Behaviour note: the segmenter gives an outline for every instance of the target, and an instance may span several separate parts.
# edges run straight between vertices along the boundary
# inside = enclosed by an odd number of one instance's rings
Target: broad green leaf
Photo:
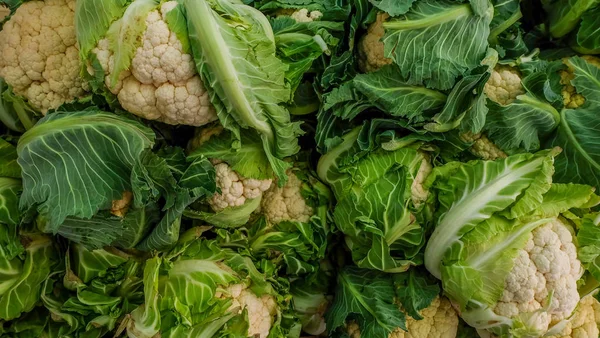
[[[48,276],[54,269],[57,259],[53,241],[50,237],[34,235],[27,239],[30,241],[26,246],[25,251],[25,258],[19,275],[15,277],[14,283],[4,292],[0,296],[0,320],[11,320],[17,318],[23,313],[30,311],[34,308],[39,301],[43,283]]]
[[[328,330],[331,334],[341,327],[345,327],[348,317],[356,318],[361,330],[361,337],[368,338],[387,337],[390,333],[398,328],[406,330],[405,317],[393,300],[395,293],[392,275],[376,272],[372,270],[348,267],[339,272],[335,296],[334,300],[326,316]]]
[[[115,268],[125,263],[128,259],[124,256],[125,254],[116,250],[109,251],[104,249],[90,250],[81,245],[73,244],[71,247],[71,269],[85,284],[97,277],[106,275],[108,269]]]
[[[504,106],[489,100],[487,104],[489,111],[487,116],[486,127],[488,137],[497,145],[502,149],[509,150],[522,148],[528,151],[534,151],[540,149],[540,140],[548,136],[560,123],[560,114],[553,106],[530,95],[519,95],[516,100],[508,105]]]
[[[589,54],[600,54],[600,6],[593,9],[589,10],[583,14],[581,23],[576,35],[571,39],[571,47],[580,53]]]
[[[557,0],[555,1],[547,1],[545,8],[548,13],[549,23],[549,31],[552,36],[556,38],[562,37],[566,35],[576,28],[580,21],[583,14],[589,9],[595,6],[599,3],[598,0]]]
[[[162,261],[157,256],[148,260],[145,265],[143,281],[144,285],[144,295],[145,299],[144,303],[137,308],[131,313],[131,317],[127,325],[127,329],[129,336],[138,337],[153,337],[160,333],[161,325],[161,315],[159,305],[159,273]]]
[[[442,261],[447,251],[461,241],[461,235],[466,233],[483,221],[490,218],[494,213],[504,210],[516,202],[536,181],[545,181],[552,173],[551,168],[555,152],[544,151],[537,154],[524,154],[516,155],[497,161],[476,161],[463,164],[451,163],[444,167],[434,168],[433,178],[438,177],[435,186],[440,204],[438,211],[439,215],[435,229],[428,242],[425,251],[425,264],[430,273],[439,279],[442,275]],[[525,195],[528,200],[541,200],[541,196],[536,196],[546,191],[536,189],[535,194]]]
[[[590,214],[583,218],[577,235],[577,239],[579,246],[578,253],[578,257],[586,268],[596,280],[600,280],[600,228],[598,224],[600,221],[598,218],[598,214]]]
[[[17,162],[17,152],[15,147],[6,141],[0,138],[0,177],[16,178],[21,179],[21,169]]]
[[[396,295],[405,312],[415,319],[422,320],[423,318],[420,311],[430,306],[432,301],[440,295],[440,287],[435,279],[422,268],[413,268],[405,273],[393,274],[396,291]]]
[[[415,0],[397,0],[399,1],[391,0],[369,0],[372,4],[380,10],[386,12],[391,16],[397,16],[406,13],[410,8]]]
[[[128,0],[104,0],[100,1],[90,0],[82,0],[76,2],[75,13],[75,30],[79,47],[80,57],[83,60],[87,59],[89,53],[96,47],[99,40],[103,38],[112,23],[121,17],[125,11]]]
[[[454,85],[457,78],[473,68],[477,67],[485,56],[488,45],[487,38],[490,32],[489,26],[493,15],[493,7],[486,0],[474,0],[470,3],[462,4],[457,2],[442,0],[425,0],[416,2],[407,14],[392,19],[385,23],[386,34],[383,39],[386,57],[392,58],[400,67],[403,77],[407,79],[409,84],[425,85],[430,88],[441,89],[449,89]]]
[[[586,100],[586,105],[597,108],[600,107],[600,64],[592,64],[579,57],[573,57],[569,59],[569,63],[573,68],[574,79],[571,82],[578,92],[584,96]]]
[[[17,148],[19,164],[23,172],[23,192],[20,202],[20,206],[27,209],[34,208],[48,221],[48,230],[57,231],[60,225],[67,217],[90,218],[100,210],[108,208],[113,200],[120,199],[124,191],[131,191],[130,176],[143,151],[153,146],[154,134],[150,129],[133,120],[116,115],[97,111],[83,111],[79,112],[49,114],[20,138]]]
[[[564,109],[561,113],[561,122],[557,130],[547,144],[550,146],[558,146],[563,149],[563,153],[556,158],[555,167],[556,172],[554,178],[555,181],[565,183],[573,183],[588,184],[600,189],[600,146],[598,148],[600,131],[600,118],[599,120],[596,108]]]
[[[0,224],[6,224],[12,227],[16,227],[20,220],[21,216],[19,208],[19,195],[22,189],[21,180],[13,178],[4,177],[0,177]]]
[[[494,6],[494,15],[491,23],[490,24],[490,34],[487,40],[493,45],[498,44],[500,35],[508,29],[520,19],[524,16],[521,12],[519,0],[498,0],[493,2]]]
[[[276,50],[273,33],[267,18],[260,11],[241,3],[233,3],[223,0],[209,1],[183,0],[186,12],[191,45],[198,72],[209,91],[210,97],[222,125],[233,133],[239,141],[245,129],[252,129],[260,135],[265,153],[274,172],[283,185],[286,179],[285,171],[290,165],[281,159],[299,152],[297,137],[301,131],[298,123],[290,121],[289,112],[281,105],[291,100],[290,88],[285,84],[286,65],[275,56]]]

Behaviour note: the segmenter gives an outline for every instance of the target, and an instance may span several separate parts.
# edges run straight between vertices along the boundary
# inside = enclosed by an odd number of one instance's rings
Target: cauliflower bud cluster
[[[141,38],[141,45],[137,48],[133,57],[129,71],[123,71],[119,76],[119,81],[113,86],[110,80],[110,75],[114,68],[114,56],[107,38],[100,40],[97,47],[93,51],[96,55],[105,73],[105,83],[112,93],[116,95],[120,104],[128,111],[143,118],[150,120],[156,120],[169,124],[176,125],[180,124],[198,126],[204,125],[217,119],[216,112],[210,100],[208,92],[196,71],[192,55],[184,52],[182,44],[175,33],[170,30],[166,20],[166,14],[177,6],[177,1],[169,1],[161,4],[160,8],[150,12],[146,18],[146,29]]]
[[[248,337],[266,338],[269,334],[272,325],[277,311],[277,304],[273,296],[266,294],[259,297],[243,284],[235,284],[229,286],[224,291],[215,293],[215,298],[228,298],[233,301],[228,311],[238,310],[240,314],[245,309],[248,313],[249,322],[248,333]]]
[[[514,267],[506,277],[504,291],[494,310],[499,315],[511,318],[527,318],[528,326],[533,327],[539,332],[546,332],[554,325],[570,317],[579,302],[579,294],[577,288],[577,282],[583,274],[584,270],[577,256],[577,250],[573,240],[573,235],[560,220],[556,219],[535,229],[532,233],[525,247],[519,251],[514,263]]]
[[[57,108],[66,102],[70,102],[84,95],[89,88],[87,84],[80,75],[81,66],[75,31],[75,0],[48,0],[44,1],[30,1],[22,4],[5,24],[0,32],[0,75],[13,89],[16,94],[26,98],[30,105],[44,114],[50,109]]]
[[[273,184],[271,188],[265,193],[261,205],[261,209],[265,216],[267,221],[271,224],[276,224],[283,221],[304,222],[308,222],[313,214],[313,209],[306,201],[302,195],[302,188],[303,182],[294,174],[293,170],[287,170],[288,180],[284,186],[280,188],[277,184]]]
[[[407,331],[397,328],[389,334],[388,338],[452,338],[456,337],[458,328],[458,315],[447,298],[437,297],[432,302],[429,307],[423,309],[420,314],[424,319],[417,320],[407,315],[406,325]],[[350,322],[347,326],[347,331],[350,338],[360,338],[360,328],[356,322]]]
[[[212,209],[216,212],[221,211],[229,207],[236,207],[244,204],[248,200],[262,197],[263,193],[269,189],[272,184],[272,179],[261,180],[245,178],[236,172],[226,163],[213,160],[216,173],[216,179],[217,185],[221,192],[215,194],[208,202]]]

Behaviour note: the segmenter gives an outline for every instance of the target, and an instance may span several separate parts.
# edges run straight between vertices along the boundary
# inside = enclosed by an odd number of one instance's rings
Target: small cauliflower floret
[[[504,65],[496,66],[484,87],[484,92],[487,96],[491,100],[502,105],[507,105],[514,101],[518,96],[524,94],[525,91],[521,83],[521,75],[516,68]]]
[[[385,30],[383,24],[390,16],[386,13],[378,13],[375,21],[368,27],[367,32],[360,40],[358,47],[358,64],[361,71],[366,73],[376,71],[384,66],[392,63],[392,59],[384,57],[384,45],[381,39],[385,35]]]
[[[133,198],[133,196],[132,192],[128,191],[124,191],[121,199],[112,201],[111,212],[114,215],[122,218],[127,212],[129,208]]]
[[[229,286],[224,292],[214,295],[218,298],[228,298],[233,299],[229,311],[238,310],[240,314],[245,308],[247,311],[249,324],[248,333],[248,337],[253,337],[266,338],[269,334],[277,309],[277,305],[274,297],[266,294],[259,297],[250,290],[244,284],[236,284]]]
[[[504,152],[484,135],[480,134],[464,133],[466,134],[461,135],[462,140],[466,142],[470,142],[474,143],[471,145],[470,152],[474,155],[484,160],[494,160],[508,157],[506,156],[508,155]]]
[[[600,322],[600,303],[591,295],[582,299],[579,304],[572,317],[567,324],[564,330],[559,334],[555,336],[550,336],[550,338],[596,338],[600,336],[600,332],[598,325]]]
[[[275,184],[265,193],[261,205],[262,211],[270,224],[276,224],[283,221],[308,222],[313,214],[313,209],[306,202],[302,195],[302,188],[303,182],[289,169],[287,182],[282,188]]]
[[[302,23],[315,21],[320,19],[323,15],[321,12],[317,11],[312,11],[310,12],[306,9],[300,9],[294,12],[289,16],[297,22]]]
[[[563,98],[563,103],[567,109],[568,108],[573,109],[582,106],[585,102],[585,98],[582,94],[577,93],[575,87],[570,83],[574,78],[574,69],[572,65],[568,61],[568,59],[564,59],[563,62],[567,67],[567,69],[562,70],[559,72],[560,78],[560,84],[563,86],[561,90],[561,94]],[[589,63],[595,66],[600,68],[600,58],[588,55],[580,57]]]
[[[458,322],[458,316],[448,299],[438,297],[432,301],[430,306],[424,309],[420,313],[423,319],[417,320],[407,315],[406,323],[407,331],[398,328],[389,334],[388,338],[453,338],[457,336]],[[351,338],[360,338],[360,328],[356,322],[349,322],[346,327],[348,334]]]
[[[583,273],[583,269],[580,262],[577,258],[577,252],[571,233],[560,220],[556,219],[537,228],[532,233],[525,247],[519,251],[512,270],[505,279],[505,288],[501,297],[494,310],[499,315],[511,318],[528,313],[539,311],[532,323],[538,332],[545,332],[555,324],[570,317],[579,302],[579,295],[577,289],[577,282]],[[551,292],[553,292],[551,303],[547,304]],[[544,311],[545,306],[549,308]]]
[[[254,199],[262,196],[263,192],[268,190],[272,183],[271,179],[264,180],[250,179],[242,177],[238,173],[231,169],[227,163],[219,163],[215,165],[217,185],[221,191],[221,193],[214,194],[208,203],[216,213],[230,207],[234,207],[243,205],[247,199]]]
[[[27,99],[30,105],[44,114],[50,109],[54,109],[65,103],[70,102],[84,95],[88,89],[87,83],[79,76],[81,66],[75,32],[75,0],[49,0],[45,1],[31,1],[23,3],[5,24],[0,32],[0,77],[4,78],[7,83],[12,86],[15,93]]]
[[[433,170],[433,166],[431,165],[429,156],[423,153],[423,158],[420,166],[411,186],[411,193],[413,204],[416,206],[422,205],[421,204],[426,201],[429,194],[428,190],[424,188],[423,184],[429,175]]]
[[[160,10],[151,11],[146,18],[147,27],[141,38],[141,45],[137,48],[131,62],[130,71],[125,71],[120,74],[118,84],[111,84],[110,75],[114,67],[114,57],[110,48],[110,44],[106,38],[101,40],[93,51],[96,55],[100,64],[105,72],[105,84],[118,99],[123,108],[132,113],[149,120],[156,120],[169,124],[176,125],[180,124],[198,126],[217,120],[216,112],[210,100],[209,95],[195,68],[195,64],[192,56],[184,52],[182,44],[175,33],[169,30],[166,20],[166,14],[177,6],[177,1],[169,1],[161,4]]]

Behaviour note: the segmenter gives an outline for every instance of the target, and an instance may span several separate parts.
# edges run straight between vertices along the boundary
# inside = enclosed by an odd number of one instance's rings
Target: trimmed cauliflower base
[[[94,51],[102,67],[106,74],[105,83],[112,93],[116,95],[121,105],[128,111],[143,118],[150,120],[155,120],[174,125],[180,124],[196,126],[201,126],[217,119],[216,112],[210,100],[209,95],[196,71],[193,57],[189,54],[184,53],[182,45],[175,33],[170,31],[166,21],[166,14],[177,6],[177,1],[170,1],[161,4],[160,11],[156,10],[149,13],[146,19],[147,28],[142,37],[142,44],[136,51],[131,63],[130,71],[124,71],[120,76],[118,83],[113,87],[110,82],[110,75],[113,69],[114,60],[108,39],[101,39]]]
[[[491,100],[502,105],[507,105],[511,103],[520,95],[524,94],[525,91],[521,83],[521,75],[517,69],[513,67],[502,65],[496,66],[484,87],[484,92],[487,96]]]
[[[277,311],[277,305],[273,297],[266,294],[259,297],[249,290],[242,284],[235,284],[228,287],[223,294],[217,293],[214,297],[221,298],[231,298],[233,302],[228,311],[238,309],[240,314],[245,308],[247,311],[249,324],[248,333],[248,337],[253,337],[266,338],[269,334],[270,329],[273,322],[273,318]]]
[[[559,335],[549,337],[552,338],[596,338],[600,336],[600,332],[598,325],[600,322],[600,304],[594,297],[590,295],[581,300],[575,312],[565,328]]]
[[[361,71],[367,73],[376,71],[384,66],[392,63],[392,59],[384,57],[384,45],[381,39],[385,35],[385,30],[383,24],[390,16],[386,13],[378,13],[375,21],[368,28],[367,32],[360,40],[358,47],[358,64]]]
[[[288,181],[282,188],[275,184],[269,190],[265,192],[261,205],[262,211],[270,224],[276,224],[283,221],[308,222],[313,214],[313,209],[306,202],[301,194],[302,182],[292,171],[288,171]]]
[[[217,185],[220,189],[221,193],[214,194],[208,203],[215,212],[221,211],[229,207],[234,207],[243,205],[247,199],[252,199],[261,197],[264,192],[268,190],[272,183],[271,179],[264,180],[250,179],[242,177],[236,172],[225,162],[215,164],[216,178]]]
[[[458,325],[458,316],[451,304],[446,298],[437,297],[433,301],[430,306],[421,311],[422,320],[417,320],[407,315],[406,325],[408,332],[398,328],[389,334],[388,338],[456,338]],[[351,338],[360,338],[360,329],[356,322],[352,322],[347,325],[347,332]]]
[[[539,312],[532,324],[538,332],[544,332],[560,321],[568,318],[576,307],[579,301],[579,295],[577,289],[577,280],[581,277],[583,270],[580,262],[577,258],[577,252],[571,232],[557,219],[535,229],[525,247],[519,251],[513,268],[506,278],[504,292],[494,310],[498,315],[513,318],[521,314]],[[554,294],[547,311],[542,310],[547,306],[548,297],[553,290]]]
[[[559,72],[560,78],[560,82],[562,86],[561,93],[565,107],[572,109],[577,108],[581,106],[585,103],[585,98],[582,94],[577,93],[575,87],[570,83],[574,78],[574,70],[572,66],[568,61],[568,59],[564,59],[563,62],[568,68]],[[600,58],[592,56],[586,55],[581,57],[582,58],[589,63],[595,66],[600,68]]]
[[[75,32],[75,0],[48,0],[44,1],[30,1],[22,4],[5,24],[0,32],[0,77],[4,78],[7,83],[12,86],[15,93],[27,99],[30,105],[44,114],[50,109],[54,109],[65,103],[70,102],[84,95],[88,89],[87,85],[79,75],[81,67]]]

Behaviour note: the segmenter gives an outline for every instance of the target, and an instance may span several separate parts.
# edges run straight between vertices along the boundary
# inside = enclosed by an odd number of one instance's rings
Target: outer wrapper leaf
[[[144,150],[150,148],[154,141],[154,134],[150,129],[135,121],[117,115],[96,111],[49,114],[20,138],[17,149],[18,155],[18,162],[23,171],[23,192],[19,206],[26,209],[35,208],[47,221],[48,230],[56,231],[61,223],[68,217],[90,218],[100,210],[108,208],[113,200],[120,199],[123,191],[131,190],[130,177],[132,169]]]

